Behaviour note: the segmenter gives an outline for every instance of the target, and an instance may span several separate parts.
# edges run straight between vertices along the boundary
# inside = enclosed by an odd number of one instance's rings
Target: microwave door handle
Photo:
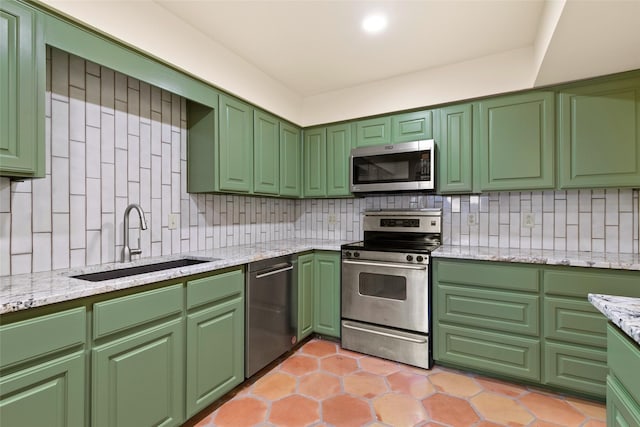
[[[391,268],[405,269],[416,270],[426,270],[428,266],[424,265],[419,265],[403,264],[382,262],[362,261],[346,260],[342,260],[343,264],[359,265],[366,266],[380,267]]]

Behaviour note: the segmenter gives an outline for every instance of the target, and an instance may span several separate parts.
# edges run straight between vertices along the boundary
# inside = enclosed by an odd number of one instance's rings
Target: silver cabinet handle
[[[363,261],[343,260],[342,263],[344,264],[359,265],[380,267],[384,267],[404,269],[417,270],[426,270],[428,266],[424,265],[403,264],[389,263],[377,262],[367,261]]]
[[[423,344],[427,342],[427,338],[420,339],[412,338],[394,334],[375,330],[367,329],[352,325],[347,322],[344,322],[343,325],[345,328],[373,334],[387,337],[407,341],[413,343],[419,344]]]
[[[293,269],[292,265],[287,266],[287,267],[276,270],[271,271],[264,273],[258,274],[256,275],[256,279],[258,279],[277,274],[288,271]]]

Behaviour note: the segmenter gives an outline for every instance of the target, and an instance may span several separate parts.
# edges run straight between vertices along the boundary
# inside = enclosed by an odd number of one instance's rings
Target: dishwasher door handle
[[[285,272],[293,269],[293,265],[288,265],[288,266],[274,270],[268,271],[264,273],[261,273],[255,275],[256,279],[258,279]]]

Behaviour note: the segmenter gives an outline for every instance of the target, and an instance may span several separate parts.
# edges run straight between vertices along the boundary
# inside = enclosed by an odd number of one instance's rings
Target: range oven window
[[[365,272],[359,274],[359,294],[373,297],[399,300],[403,301],[407,299],[407,293],[406,278],[402,276],[388,275],[369,273],[363,273]]]
[[[431,180],[430,150],[425,151],[398,153],[380,155],[356,157],[353,158],[353,184],[383,183],[425,181]]]

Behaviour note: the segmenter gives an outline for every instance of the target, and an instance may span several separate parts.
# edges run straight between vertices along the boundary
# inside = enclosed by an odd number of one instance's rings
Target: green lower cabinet
[[[184,300],[184,285],[177,284],[93,304],[93,327],[94,345],[91,352],[92,427],[106,426],[171,426],[180,425],[184,419],[184,324],[183,320]]]
[[[11,321],[22,316],[21,312],[3,315],[0,323],[0,368],[3,372],[0,376],[0,426],[5,427],[41,426],[85,426],[88,407],[86,400],[86,312],[84,306],[49,314]]]
[[[540,341],[536,339],[503,333],[439,323],[436,329],[435,353],[434,358],[438,361],[509,377],[538,382],[540,381]]]
[[[56,427],[79,426],[85,425],[85,362],[86,356],[84,350],[25,369],[0,378],[0,426],[5,427],[46,426]]]
[[[340,301],[341,297],[340,292],[340,253],[336,252],[320,251],[315,253],[314,278],[314,331],[320,334],[335,337],[340,337]]]
[[[314,269],[315,257],[313,253],[298,256],[297,265],[297,301],[298,305],[297,312],[297,340],[299,341],[311,334],[314,328]]]
[[[607,353],[610,372],[607,378],[607,426],[634,427],[640,426],[640,346],[614,325],[609,323],[607,327]]]
[[[607,378],[607,392],[606,396],[607,404],[607,427],[635,427],[640,426],[640,406],[628,392],[616,377],[609,375]]]
[[[190,312],[187,316],[186,357],[186,413],[188,419],[206,407],[244,381],[244,275],[241,268],[188,282],[187,287],[187,304]]]
[[[548,385],[571,390],[600,398],[604,396],[606,392],[605,380],[608,372],[606,350],[592,347],[546,342],[544,348],[545,372],[543,382]]]
[[[182,424],[184,411],[183,322],[179,318],[96,347],[92,351],[92,427],[107,426],[129,427],[145,426],[176,426]]]

